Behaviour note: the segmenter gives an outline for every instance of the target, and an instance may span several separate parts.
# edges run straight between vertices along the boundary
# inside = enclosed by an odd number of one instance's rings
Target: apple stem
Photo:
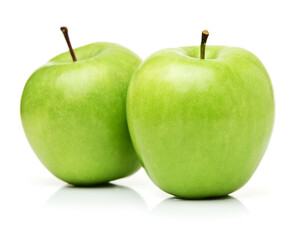
[[[64,36],[66,41],[71,55],[74,63],[75,62],[77,61],[77,60],[73,49],[69,38],[68,31],[67,27],[61,27],[60,29],[62,32]]]
[[[201,44],[200,49],[200,59],[205,59],[205,51],[207,39],[209,35],[209,32],[206,30],[205,30],[203,31],[202,32]]]

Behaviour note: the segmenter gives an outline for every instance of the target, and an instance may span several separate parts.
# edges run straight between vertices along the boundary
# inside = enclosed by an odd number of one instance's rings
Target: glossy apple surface
[[[274,100],[271,82],[268,74],[263,65],[255,55],[241,48],[217,46],[207,46],[206,51],[206,59],[199,59],[199,47],[186,47],[174,49],[165,49],[153,54],[138,68],[129,87],[127,102],[127,117],[132,141],[144,168],[155,184],[168,193],[184,198],[203,198],[224,196],[242,187],[250,178],[256,169],[266,150],[271,135],[274,119]]]
[[[57,56],[33,73],[26,84],[23,93],[21,103],[21,119],[28,140],[35,153],[48,170],[62,180],[75,185],[90,185],[103,183],[132,174],[139,169],[140,165],[138,161],[129,136],[126,118],[126,98],[128,85],[132,75],[139,65],[141,61],[139,57],[129,50],[117,44],[101,42],[88,45],[75,49],[75,53],[77,57],[77,62],[73,62],[69,52]]]

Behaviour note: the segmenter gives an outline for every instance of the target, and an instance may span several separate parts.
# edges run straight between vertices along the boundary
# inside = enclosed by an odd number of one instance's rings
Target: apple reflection
[[[125,213],[136,211],[147,211],[147,207],[145,202],[139,194],[133,190],[127,187],[113,184],[107,184],[93,187],[81,187],[67,186],[63,187],[51,196],[45,204],[45,207],[49,209],[50,208],[68,210],[75,211],[73,210],[93,211],[97,211],[113,213],[113,212],[120,213],[124,212]]]
[[[242,202],[232,196],[228,196],[223,198],[208,199],[202,200],[185,200],[175,197],[169,198],[163,201],[159,204],[153,209],[152,214],[156,216],[175,218],[184,218],[195,219],[224,218],[239,218],[245,216],[249,214],[247,209]]]

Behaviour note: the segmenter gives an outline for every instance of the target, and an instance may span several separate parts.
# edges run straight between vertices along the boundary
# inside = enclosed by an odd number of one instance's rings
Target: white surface
[[[251,0],[243,1],[223,0],[189,1],[162,0],[140,1],[89,1],[44,1],[0,1],[0,24],[1,28],[0,47],[0,118],[0,185],[0,239],[172,239],[278,239],[300,239],[299,221],[300,207],[300,150],[300,106],[300,81],[299,66],[300,43],[299,26],[300,18],[297,0],[274,1]],[[70,187],[52,176],[42,165],[32,151],[23,133],[19,115],[19,104],[22,90],[27,79],[35,69],[57,54],[68,49],[59,28],[62,24],[68,26],[72,43],[76,47],[97,41],[107,41],[116,42],[128,47],[144,58],[157,50],[164,48],[199,44],[201,30],[208,29],[211,33],[207,44],[239,46],[245,48],[256,54],[265,65],[272,79],[276,98],[276,122],[271,142],[259,168],[246,186],[232,194],[230,198],[211,201],[180,201],[161,191],[149,180],[143,170],[128,178],[115,181],[116,187],[79,189]]]

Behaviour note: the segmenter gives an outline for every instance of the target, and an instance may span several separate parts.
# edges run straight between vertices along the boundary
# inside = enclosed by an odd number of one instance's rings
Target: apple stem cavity
[[[61,27],[60,29],[62,32],[64,36],[66,41],[71,55],[74,63],[75,62],[77,61],[77,60],[73,49],[69,38],[68,31],[67,27]]]
[[[205,30],[203,31],[202,32],[201,44],[200,49],[200,59],[205,59],[205,51],[207,39],[209,35],[209,32],[206,30]]]

